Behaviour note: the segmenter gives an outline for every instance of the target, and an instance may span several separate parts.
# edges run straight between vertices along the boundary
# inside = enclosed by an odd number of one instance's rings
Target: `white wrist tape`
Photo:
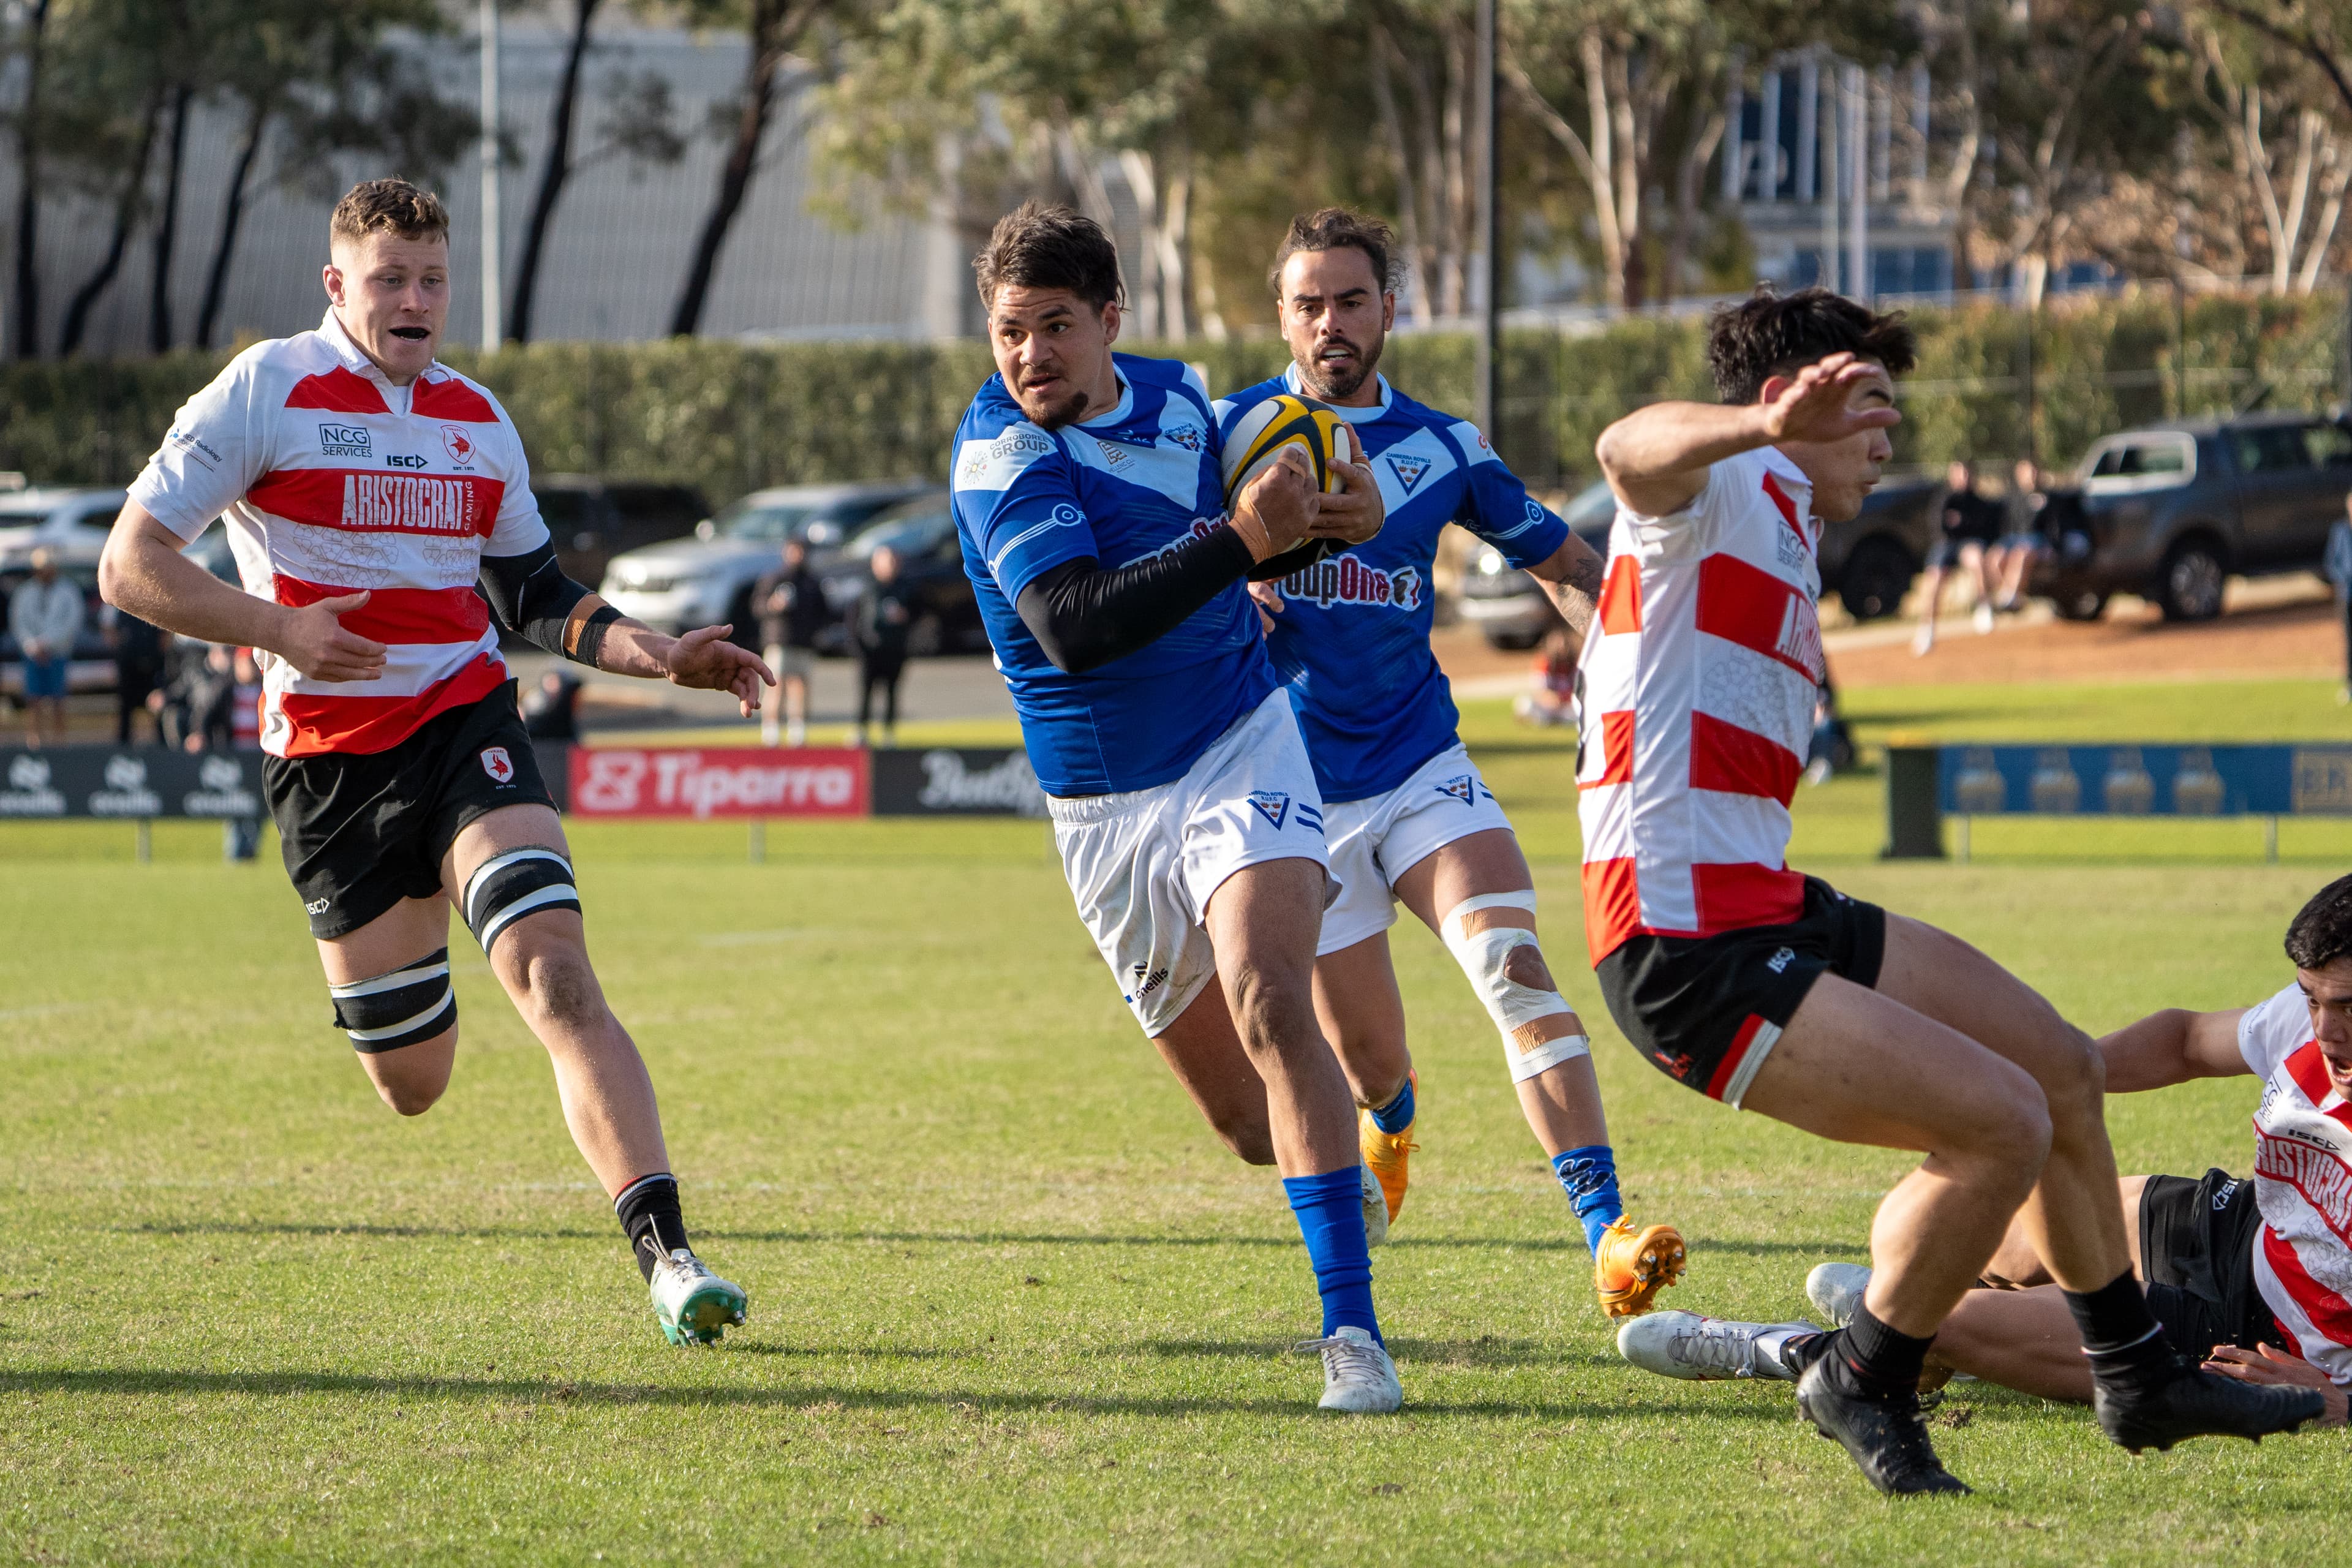
[[[1465,933],[1466,915],[1494,907],[1534,911],[1536,897],[1533,889],[1469,898],[1454,907],[1442,921],[1443,936],[1502,1034],[1514,1083],[1527,1080],[1560,1063],[1589,1053],[1589,1038],[1581,1034],[1543,1037],[1530,1026],[1542,1019],[1573,1013],[1573,1009],[1555,990],[1523,984],[1508,976],[1510,954],[1522,947],[1533,950],[1540,963],[1540,950],[1534,931],[1521,927],[1498,927]]]

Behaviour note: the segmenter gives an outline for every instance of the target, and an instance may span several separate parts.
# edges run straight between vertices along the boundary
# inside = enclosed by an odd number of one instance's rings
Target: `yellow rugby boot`
[[[1414,1091],[1415,1121],[1393,1134],[1382,1131],[1375,1124],[1370,1108],[1360,1108],[1360,1147],[1362,1162],[1373,1173],[1384,1196],[1388,1218],[1392,1222],[1402,1208],[1409,1183],[1408,1165],[1411,1153],[1419,1146],[1411,1139],[1420,1105],[1416,1069],[1409,1069],[1409,1084]]]
[[[1604,1232],[1594,1261],[1594,1289],[1604,1312],[1612,1319],[1632,1318],[1651,1310],[1656,1291],[1676,1283],[1686,1267],[1686,1247],[1677,1229],[1668,1225],[1653,1225],[1637,1232],[1629,1221],[1620,1217]]]

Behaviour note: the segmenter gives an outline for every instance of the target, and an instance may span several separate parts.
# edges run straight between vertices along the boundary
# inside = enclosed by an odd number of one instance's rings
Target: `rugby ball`
[[[1341,418],[1326,404],[1286,393],[1269,398],[1251,408],[1225,437],[1223,448],[1223,500],[1230,515],[1245,488],[1279,459],[1284,449],[1297,447],[1306,458],[1315,484],[1322,493],[1338,494],[1343,489],[1334,466],[1349,456],[1350,449]],[[1331,539],[1312,539],[1261,563],[1250,575],[1258,580],[1282,575],[1320,561],[1348,547],[1344,542]]]

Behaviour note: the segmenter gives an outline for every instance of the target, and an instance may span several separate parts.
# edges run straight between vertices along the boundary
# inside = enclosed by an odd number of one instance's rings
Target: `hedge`
[[[628,344],[550,343],[448,354],[452,363],[491,385],[516,416],[539,469],[694,482],[717,502],[764,485],[946,472],[949,439],[973,390],[991,370],[984,342],[753,344],[681,340]],[[2142,295],[2057,304],[2035,315],[2030,352],[2023,313],[1999,307],[1915,310],[1921,359],[1903,390],[1898,461],[1936,466],[1958,455],[2005,459],[2025,452],[2030,368],[2032,437],[2044,461],[2069,463],[2101,434],[2150,418],[2230,411],[2267,383],[2273,407],[2315,407],[2345,398],[2345,312],[2336,300]],[[1566,482],[1590,471],[1593,438],[1623,410],[1663,396],[1709,397],[1702,321],[1637,317],[1592,333],[1517,329],[1506,334],[1498,450],[1530,480]],[[0,468],[21,469],[36,482],[121,483],[133,474],[183,402],[227,356],[184,353],[146,360],[0,364]],[[1469,414],[1475,354],[1467,335],[1435,333],[1392,338],[1382,367],[1423,402]],[[1138,347],[1204,363],[1213,390],[1226,392],[1279,372],[1287,357],[1278,339],[1255,337]]]

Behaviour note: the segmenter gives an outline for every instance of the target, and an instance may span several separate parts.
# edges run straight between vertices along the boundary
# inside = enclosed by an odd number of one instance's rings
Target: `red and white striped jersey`
[[[489,695],[507,679],[485,602],[475,593],[481,556],[527,553],[550,538],[529,487],[527,459],[510,419],[484,388],[436,363],[405,388],[394,385],[353,342],[330,310],[318,330],[255,345],[181,408],[163,443],[130,490],[131,500],[190,541],[223,514],[246,591],[294,607],[365,589],[369,603],[341,616],[343,627],[387,646],[383,674],[364,682],[314,681],[263,652],[262,748],[283,757],[390,750],[436,714]]]
[[[2352,1103],[2334,1091],[2313,1032],[2304,993],[2292,984],[2242,1016],[2238,1035],[2241,1055],[2265,1084],[2255,1115],[2254,1194],[2263,1220],[2252,1258],[2254,1280],[2290,1348],[2341,1384],[2352,1384]]]
[[[1713,464],[1701,492],[1680,512],[1650,520],[1619,508],[1601,601],[1580,659],[1581,707],[1578,773],[1587,936],[1595,964],[1635,934],[1696,936],[1796,920],[1802,912],[1803,878],[1785,867],[1791,795],[1804,762],[1824,668],[1817,610],[1820,579],[1809,482],[1794,464],[1769,446]]]

